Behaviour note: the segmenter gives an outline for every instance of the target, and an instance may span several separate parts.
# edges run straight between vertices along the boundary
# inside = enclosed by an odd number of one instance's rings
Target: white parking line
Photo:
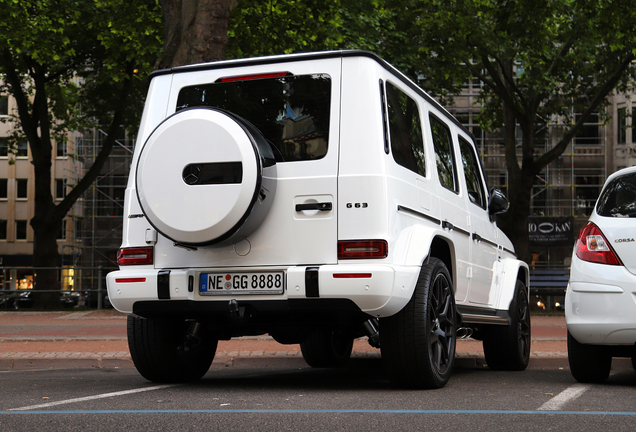
[[[559,394],[543,404],[538,410],[543,411],[555,411],[559,410],[567,403],[579,397],[586,391],[591,387],[587,385],[576,384],[566,389]]]
[[[58,401],[35,405],[11,409],[7,411],[23,411],[44,408],[59,405],[80,402],[125,395],[166,388],[175,386],[179,384],[171,384],[169,385],[165,385],[135,389],[131,390],[117,392],[107,393],[104,394]]]

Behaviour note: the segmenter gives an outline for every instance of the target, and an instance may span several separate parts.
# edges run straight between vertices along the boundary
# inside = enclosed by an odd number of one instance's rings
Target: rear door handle
[[[305,211],[307,210],[330,211],[332,210],[332,203],[330,202],[325,202],[321,203],[312,203],[300,204],[296,204],[295,208],[297,212]]]

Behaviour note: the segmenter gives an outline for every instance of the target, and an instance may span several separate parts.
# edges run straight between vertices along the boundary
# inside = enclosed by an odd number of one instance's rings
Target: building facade
[[[99,282],[99,276],[116,267],[116,253],[121,241],[123,199],[132,153],[132,141],[122,134],[97,180],[66,216],[58,232],[58,250],[60,254],[60,282],[63,290],[95,290]],[[25,289],[33,288],[33,256],[34,234],[29,222],[34,213],[35,178],[30,151],[26,140],[18,141],[17,146],[12,144],[11,136],[15,129],[11,114],[15,109],[13,98],[0,95],[0,192],[0,276],[4,290]],[[51,192],[55,201],[60,203],[92,165],[106,134],[98,129],[69,134],[66,141],[55,143],[52,155]]]

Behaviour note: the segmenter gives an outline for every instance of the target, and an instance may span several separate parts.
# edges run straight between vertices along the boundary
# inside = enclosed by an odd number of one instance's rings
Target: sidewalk
[[[126,316],[114,310],[97,311],[49,312],[0,312],[0,370],[61,367],[133,367],[126,339]],[[218,365],[231,366],[236,359],[253,358],[301,358],[299,345],[283,345],[266,336],[236,338],[229,341],[220,341],[214,363]],[[565,317],[561,316],[532,316],[532,336],[531,359],[551,358],[562,359],[567,357]],[[460,366],[473,367],[484,363],[481,341],[466,339],[457,342],[457,362]],[[380,358],[380,350],[371,347],[363,337],[354,342],[353,358]]]

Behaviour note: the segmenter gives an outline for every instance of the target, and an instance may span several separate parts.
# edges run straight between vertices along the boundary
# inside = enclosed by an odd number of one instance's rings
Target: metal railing
[[[79,307],[94,307],[99,310],[108,305],[107,292],[105,282],[105,274],[117,268],[91,267],[75,267],[69,266],[52,268],[7,266],[8,267],[0,267],[0,310],[31,308],[35,304],[35,293],[60,293],[60,308]],[[53,270],[58,272],[58,281],[61,288],[56,290],[38,289],[37,284],[37,273],[41,270]]]

